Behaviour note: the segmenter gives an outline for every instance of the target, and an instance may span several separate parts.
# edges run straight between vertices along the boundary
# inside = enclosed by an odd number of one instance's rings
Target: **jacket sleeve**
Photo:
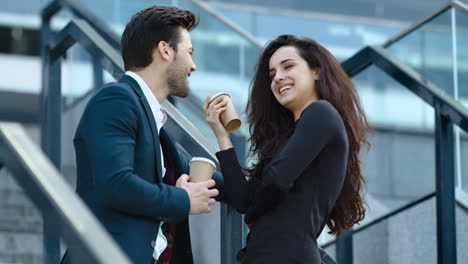
[[[334,139],[343,136],[344,126],[341,117],[331,104],[326,101],[318,101],[310,105],[306,108],[297,122],[296,127],[293,133],[279,152],[265,167],[262,173],[262,179],[256,191],[254,203],[249,209],[246,215],[245,219],[247,223],[251,223],[278,204],[282,200],[284,196],[294,185],[297,179],[303,172],[317,157],[324,148]]]
[[[213,177],[214,181],[215,179],[216,184],[214,188],[216,188],[219,192],[219,194],[215,199],[220,202],[225,202],[226,200],[226,196],[224,186],[224,181],[223,176],[220,172],[216,171],[215,170]]]
[[[215,171],[213,177],[213,179],[216,183],[215,188],[219,191],[219,195],[214,198],[218,201],[223,202],[224,202],[226,198],[225,199],[224,184],[224,180],[222,174],[217,171]],[[190,158],[185,155],[181,153],[179,153],[179,157],[181,161],[182,164],[184,164],[184,168],[183,173],[189,174],[190,168],[189,161],[190,163]]]
[[[94,185],[100,201],[116,210],[129,214],[150,217],[156,219],[167,218],[173,221],[180,221],[188,216],[190,209],[190,203],[188,195],[183,189],[161,183],[153,184],[145,180],[136,174],[134,168],[134,156],[138,125],[139,112],[137,106],[138,100],[126,89],[117,85],[104,88],[91,100],[82,118],[81,130],[77,139],[83,142],[91,170],[94,177]]]

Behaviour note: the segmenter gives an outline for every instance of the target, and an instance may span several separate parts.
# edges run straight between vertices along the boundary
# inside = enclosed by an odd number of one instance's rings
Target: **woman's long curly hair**
[[[300,38],[290,35],[282,35],[267,44],[258,62],[252,83],[251,94],[246,109],[250,132],[250,157],[256,157],[258,161],[246,171],[252,177],[258,177],[267,163],[271,160],[294,130],[295,124],[292,113],[277,102],[271,90],[271,81],[269,75],[269,62],[272,55],[280,48],[284,46],[291,46],[296,48],[299,55],[307,62],[310,69],[319,68],[320,77],[316,84],[317,93],[320,99],[326,100],[334,106],[339,113],[345,125],[349,143],[349,152],[345,180],[340,194],[327,220],[327,224],[331,234],[339,234],[343,231],[351,228],[356,223],[360,222],[365,217],[365,210],[363,198],[363,190],[365,186],[365,181],[362,175],[359,154],[362,144],[370,145],[367,139],[367,131],[369,127],[366,117],[361,105],[357,90],[351,80],[331,53],[314,40],[306,38]]]

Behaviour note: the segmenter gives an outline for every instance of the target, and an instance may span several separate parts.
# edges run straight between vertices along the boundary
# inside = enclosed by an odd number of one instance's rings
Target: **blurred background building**
[[[225,89],[232,94],[239,112],[243,113],[256,60],[264,44],[280,34],[293,34],[313,38],[329,49],[340,62],[344,62],[363,48],[370,45],[384,45],[386,50],[406,67],[413,69],[425,80],[434,84],[465,107],[468,107],[468,11],[461,8],[450,8],[438,13],[449,2],[445,0],[406,1],[396,0],[299,1],[235,0],[171,0],[161,1],[139,0],[74,0],[119,37],[132,14],[150,5],[172,5],[191,10],[201,17],[201,23],[191,34],[195,52],[194,59],[199,69],[190,78],[193,94],[189,103],[174,98],[172,103],[214,144],[210,130],[192,107],[209,95]],[[352,78],[359,90],[366,113],[375,133],[370,133],[371,149],[362,153],[364,174],[367,179],[367,195],[368,213],[363,225],[435,191],[436,185],[434,108],[378,68],[372,65]],[[39,146],[40,94],[42,86],[40,47],[41,11],[51,0],[16,0],[3,2],[0,8],[0,120],[20,122]],[[355,263],[437,263],[436,208],[435,197],[425,201],[353,235],[352,257]],[[0,170],[0,263],[43,263],[43,218],[8,170]],[[75,161],[72,138],[84,106],[95,87],[93,59],[82,47],[77,45],[67,51],[62,68],[62,102],[61,171],[72,187],[75,183]],[[458,263],[468,263],[468,194],[468,138],[465,131],[456,127],[455,134],[456,234]],[[195,263],[221,263],[221,210],[218,205],[211,215],[192,217]],[[75,15],[65,9],[53,18],[51,25],[54,32],[60,31]],[[334,258],[336,250],[333,237],[324,232],[318,240]],[[432,19],[393,42],[388,42],[426,17]],[[102,70],[104,82],[115,80],[110,74]],[[212,223],[211,232],[207,233],[200,223]],[[240,133],[248,136],[248,128],[244,123]],[[202,246],[198,242],[207,240],[213,242]]]

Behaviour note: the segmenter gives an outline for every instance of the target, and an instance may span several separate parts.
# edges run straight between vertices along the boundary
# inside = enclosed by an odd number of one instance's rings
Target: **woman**
[[[219,122],[219,114],[225,110],[226,101],[218,97],[209,104],[209,96],[204,105],[207,120],[217,138],[221,151],[217,153],[224,179],[227,199],[238,211],[245,214],[245,221],[251,228],[245,254],[242,258],[242,263],[320,263],[320,255],[316,239],[327,224],[331,234],[339,234],[364,218],[365,212],[362,195],[363,179],[359,159],[360,143],[368,144],[366,133],[368,126],[356,89],[347,75],[329,51],[313,40],[283,34],[268,44],[258,62],[246,111],[251,132],[250,153],[258,161],[247,171],[248,181],[236,158],[228,133]]]

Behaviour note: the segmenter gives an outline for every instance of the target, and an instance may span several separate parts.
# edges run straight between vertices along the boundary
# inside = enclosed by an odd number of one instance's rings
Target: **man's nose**
[[[197,70],[197,65],[194,63],[192,63],[191,72],[193,72]]]

